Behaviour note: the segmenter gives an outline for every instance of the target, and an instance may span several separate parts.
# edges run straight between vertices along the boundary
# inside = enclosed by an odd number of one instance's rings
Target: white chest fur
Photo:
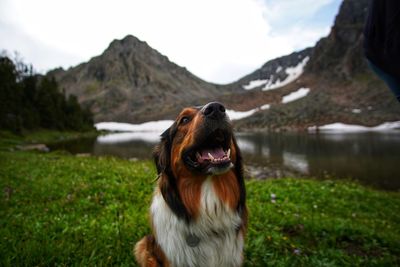
[[[241,223],[241,219],[237,212],[231,209],[220,200],[214,190],[212,182],[212,178],[208,178],[202,185],[200,214],[195,222],[188,224],[183,220],[179,220],[168,206],[160,193],[156,193],[153,198],[151,209],[153,224],[157,240],[164,252],[166,256],[174,267],[218,267],[229,267],[240,266],[242,262],[243,238],[242,233],[237,231]],[[193,236],[198,237],[200,241],[194,246],[189,246],[187,240],[188,236]]]

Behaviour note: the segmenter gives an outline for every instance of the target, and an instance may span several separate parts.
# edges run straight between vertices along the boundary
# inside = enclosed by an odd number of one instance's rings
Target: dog
[[[184,108],[172,125],[161,136],[161,142],[155,149],[154,158],[158,174],[158,180],[151,203],[150,212],[152,235],[145,236],[135,246],[134,252],[136,259],[140,266],[145,267],[162,266],[167,267],[231,267],[241,266],[243,262],[243,251],[248,215],[246,204],[246,194],[243,173],[242,157],[233,133],[232,127],[224,106],[217,102],[212,102],[200,107]]]

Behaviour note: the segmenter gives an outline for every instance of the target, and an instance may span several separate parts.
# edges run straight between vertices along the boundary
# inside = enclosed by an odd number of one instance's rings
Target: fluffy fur
[[[247,211],[245,203],[245,190],[244,186],[241,155],[233,135],[229,120],[226,116],[224,107],[218,103],[210,103],[203,107],[184,109],[170,128],[164,132],[155,153],[155,158],[159,179],[154,193],[150,210],[151,223],[153,234],[145,237],[138,242],[135,247],[135,257],[140,266],[173,266],[177,267],[186,266],[211,266],[232,267],[241,266],[243,261],[243,251],[245,231],[247,223]],[[229,162],[211,164],[209,159],[201,165],[194,161],[195,150],[200,150],[204,147],[223,147],[230,158]],[[217,113],[209,114],[210,105]],[[187,240],[194,237],[195,242],[192,244]]]

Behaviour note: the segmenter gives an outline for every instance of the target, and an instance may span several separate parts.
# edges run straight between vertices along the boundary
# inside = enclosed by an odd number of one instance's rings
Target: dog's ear
[[[158,174],[165,172],[170,165],[171,150],[173,138],[174,134],[175,136],[176,128],[176,123],[174,123],[171,127],[164,131],[161,135],[161,141],[155,148],[153,155]]]
[[[155,148],[153,154],[154,161],[156,166],[157,172],[159,174],[165,170],[169,163],[169,157],[170,151],[168,151],[170,146],[168,143],[168,140],[169,128],[161,134],[161,141]]]
[[[239,185],[240,191],[240,195],[239,202],[237,208],[238,212],[244,216],[246,212],[247,214],[246,207],[246,194],[243,171],[243,162],[241,153],[240,149],[234,136],[232,138],[235,147],[236,155],[236,162],[234,163],[235,169],[234,169]]]
[[[243,177],[243,162],[241,152],[236,140],[236,139],[233,135],[232,138],[233,144],[235,148],[235,149],[236,159],[234,163],[236,175],[238,175],[241,177]]]
[[[171,163],[171,152],[173,140],[177,130],[177,125],[175,122],[171,127],[166,130],[161,136],[161,141],[156,147],[153,154],[154,155],[154,159],[159,177],[161,179],[159,184],[161,193],[164,199],[173,212],[180,218],[185,220],[188,224],[191,219],[190,215],[183,203],[181,199],[177,185],[176,177],[175,178],[170,165]]]

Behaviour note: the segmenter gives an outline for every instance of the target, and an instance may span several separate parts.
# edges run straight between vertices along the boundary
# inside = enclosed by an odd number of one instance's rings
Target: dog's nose
[[[213,102],[206,104],[201,110],[201,111],[206,118],[219,119],[221,119],[225,117],[226,115],[225,111],[227,110],[225,108],[221,103],[217,102]]]

